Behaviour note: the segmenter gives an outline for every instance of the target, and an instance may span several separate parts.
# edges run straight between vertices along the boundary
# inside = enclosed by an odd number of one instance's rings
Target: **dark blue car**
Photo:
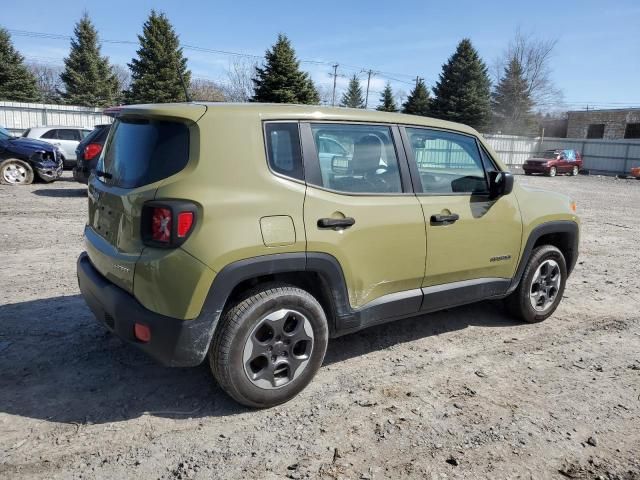
[[[63,167],[62,154],[58,148],[50,144],[39,140],[14,136],[4,128],[0,127],[0,183],[5,184],[23,185],[30,184],[37,179],[47,182],[55,181],[62,175]]]

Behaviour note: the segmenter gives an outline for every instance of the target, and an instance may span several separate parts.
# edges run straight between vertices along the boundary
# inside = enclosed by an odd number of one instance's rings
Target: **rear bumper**
[[[76,182],[82,183],[86,185],[87,183],[88,185],[88,180],[91,172],[88,170],[84,168],[80,168],[76,165],[73,169],[73,177]]]
[[[199,365],[205,358],[213,333],[213,319],[206,315],[190,320],[183,320],[160,315],[145,308],[130,294],[109,281],[98,272],[92,264],[87,254],[83,252],[77,260],[77,273],[80,290],[86,302],[98,320],[119,337],[141,349],[164,365],[185,367]],[[135,322],[148,326],[151,332],[151,340],[146,343],[139,342],[134,335]]]

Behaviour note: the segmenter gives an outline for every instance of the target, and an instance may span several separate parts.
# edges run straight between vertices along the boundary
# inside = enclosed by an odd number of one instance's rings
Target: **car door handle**
[[[430,220],[432,225],[448,225],[454,223],[459,219],[459,215],[454,213],[454,214],[445,215],[439,214],[431,215]]]
[[[344,218],[324,218],[318,219],[317,224],[318,228],[325,229],[345,229],[350,227],[355,224],[355,219],[350,217],[346,217]]]

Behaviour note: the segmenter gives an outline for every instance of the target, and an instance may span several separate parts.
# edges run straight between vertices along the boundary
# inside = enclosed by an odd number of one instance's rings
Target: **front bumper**
[[[213,333],[213,318],[206,314],[192,320],[183,320],[165,316],[146,309],[130,294],[109,281],[98,272],[92,264],[86,252],[82,252],[77,262],[77,273],[80,290],[86,302],[98,320],[119,337],[141,349],[164,365],[184,367],[200,365],[206,356]],[[134,333],[135,322],[148,326],[151,332],[151,340],[145,344],[136,339]]]
[[[550,166],[547,166],[543,164],[524,164],[522,168],[525,172],[530,173],[548,173],[550,170]]]

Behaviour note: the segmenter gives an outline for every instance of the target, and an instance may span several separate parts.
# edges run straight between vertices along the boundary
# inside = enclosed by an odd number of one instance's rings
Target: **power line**
[[[262,59],[263,56],[234,51],[214,49],[187,44],[183,44],[182,49],[187,50],[196,51],[206,53],[248,58],[257,59]],[[31,38],[38,38],[70,41],[73,37],[69,35],[41,32],[13,29],[6,30],[13,35]],[[385,78],[401,83],[412,83],[391,77],[412,77],[411,75],[399,73],[376,71],[376,73]],[[138,45],[138,41],[111,39],[100,39],[100,43],[115,44]],[[300,63],[319,65],[325,65],[333,67],[334,64],[339,62],[333,62],[317,60],[310,60],[300,59]],[[365,67],[339,63],[343,68],[355,71],[366,71],[371,69]]]

